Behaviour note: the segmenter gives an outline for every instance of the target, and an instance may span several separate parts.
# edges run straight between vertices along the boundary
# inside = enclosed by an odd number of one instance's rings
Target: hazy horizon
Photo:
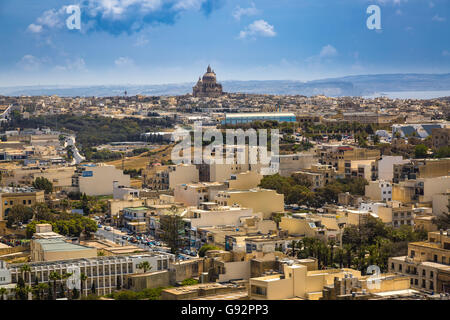
[[[0,53],[0,86],[70,85],[74,86],[97,85],[159,85],[195,82],[209,64],[215,69],[219,81],[251,81],[278,80],[308,81],[363,74],[433,73],[450,73],[450,7],[445,0],[408,1],[396,0],[311,1],[307,0],[254,1],[222,0],[47,0],[43,1],[27,0],[16,1],[6,0],[0,3],[0,38],[5,47]],[[367,11],[372,4],[380,8],[380,29],[371,30],[365,25],[370,15]],[[66,10],[76,4],[80,11],[80,29],[68,29],[67,22],[71,16]]]

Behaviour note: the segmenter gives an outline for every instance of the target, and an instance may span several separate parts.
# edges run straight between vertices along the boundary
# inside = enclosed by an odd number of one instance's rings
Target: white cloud
[[[37,19],[37,23],[40,25],[50,28],[60,27],[64,25],[64,21],[63,16],[64,15],[66,10],[66,6],[64,6],[58,10],[54,9],[51,9],[46,11]]]
[[[184,10],[193,9],[193,8],[198,9],[201,5],[203,1],[201,0],[178,0],[174,5],[174,9],[180,9]]]
[[[253,16],[259,14],[260,12],[255,6],[255,5],[252,1],[251,6],[252,7],[246,8],[242,8],[239,6],[236,7],[232,14],[235,19],[239,21],[240,20],[242,16]]]
[[[319,56],[321,58],[329,58],[337,55],[338,53],[336,49],[331,45],[327,45],[322,48],[320,53]]]
[[[242,30],[239,35],[239,38],[244,39],[248,37],[254,37],[258,36],[269,37],[273,37],[277,34],[274,30],[274,26],[270,25],[270,24],[263,20],[257,20],[245,28],[245,30]]]
[[[146,26],[154,23],[173,24],[180,12],[189,11],[201,11],[206,14],[213,10],[217,10],[220,5],[207,5],[209,2],[218,0],[85,0],[78,3],[82,13],[82,32],[105,31],[116,35],[123,32],[130,33],[138,32]],[[63,6],[58,9],[51,9],[44,12],[34,23],[35,26],[40,26],[44,29],[60,29],[65,26],[65,22],[68,17],[66,10],[67,6]]]
[[[30,24],[27,29],[29,31],[33,33],[40,33],[42,31],[42,27],[41,25],[31,24]]]
[[[139,11],[144,14],[150,12],[156,11],[162,7],[163,1],[161,0],[88,0],[88,11],[93,17],[99,13],[104,17],[109,17],[113,19],[121,19],[128,9],[132,7],[139,7]],[[190,3],[195,3],[199,0],[177,0],[174,6],[180,6],[176,8],[179,9],[189,6]]]
[[[443,17],[440,17],[440,16],[436,14],[432,19],[432,21],[443,22],[447,20]]]
[[[127,66],[131,66],[134,65],[134,61],[131,58],[127,57],[120,57],[114,61],[115,65],[119,67]]]
[[[28,54],[24,56],[23,55],[22,59],[16,64],[24,70],[27,71],[37,71],[40,67],[42,63],[41,63],[40,59],[37,58],[32,55]]]
[[[146,36],[140,35],[136,40],[134,44],[135,47],[142,47],[148,44],[149,40],[145,37]]]
[[[383,5],[390,4],[397,5],[401,5],[403,3],[407,2],[407,0],[377,0],[377,2]]]
[[[87,71],[86,66],[84,59],[80,58],[76,58],[72,60],[68,59],[67,59],[65,65],[59,65],[55,66],[54,70],[59,71]]]
[[[442,53],[443,56],[446,57],[450,57],[450,51],[446,50],[445,49]]]

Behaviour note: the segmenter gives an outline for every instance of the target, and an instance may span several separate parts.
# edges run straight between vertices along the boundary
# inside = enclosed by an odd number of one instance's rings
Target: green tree
[[[419,144],[417,145],[416,145],[414,150],[415,154],[415,158],[425,158],[427,155],[428,148],[423,144]]]
[[[5,298],[7,293],[7,289],[2,287],[1,289],[0,287],[0,300],[6,300]]]
[[[199,257],[204,257],[207,251],[212,250],[220,250],[220,248],[212,245],[206,244],[199,249],[198,253]]]
[[[435,151],[434,156],[436,158],[445,158],[450,157],[450,146],[445,146],[447,147],[442,147]]]
[[[195,285],[199,283],[198,280],[192,278],[188,278],[188,279],[183,280],[181,283],[182,286],[186,286]]]
[[[46,194],[52,193],[53,189],[53,185],[49,180],[44,177],[38,177],[33,181],[32,185],[35,189],[42,190],[44,190]]]
[[[139,269],[143,269],[144,274],[145,273],[150,270],[151,270],[152,267],[151,266],[148,261],[144,261],[140,263],[139,262],[138,267]]]
[[[22,277],[25,281],[28,279],[28,281],[31,287],[31,267],[27,264],[23,264],[20,268],[21,273]],[[28,274],[28,278],[27,276]]]
[[[56,298],[57,288],[57,280],[59,280],[61,279],[61,275],[57,272],[53,271],[49,273],[49,280],[53,281],[53,288],[52,295],[52,299],[54,299]]]
[[[80,276],[81,293],[81,296],[83,296],[84,289],[86,284],[86,282],[88,278],[86,274],[85,273],[81,273]]]
[[[33,210],[29,207],[27,207],[21,204],[17,204],[13,206],[9,212],[7,219],[7,226],[11,228],[14,224],[21,223],[26,223],[31,219],[33,218]]]
[[[39,300],[43,300],[45,292],[46,291],[49,289],[49,285],[46,283],[39,283],[36,287],[38,298]]]

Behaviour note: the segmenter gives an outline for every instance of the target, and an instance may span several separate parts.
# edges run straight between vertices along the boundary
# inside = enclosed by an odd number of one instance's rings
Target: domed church
[[[217,83],[216,76],[215,72],[208,65],[207,72],[203,76],[203,77],[199,79],[197,83],[193,88],[193,97],[203,97],[216,98],[223,95],[223,91],[221,83]]]

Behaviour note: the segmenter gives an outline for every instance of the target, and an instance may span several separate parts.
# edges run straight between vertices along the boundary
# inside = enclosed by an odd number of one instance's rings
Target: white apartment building
[[[403,160],[403,156],[388,156],[384,155],[377,163],[378,167],[378,179],[381,180],[388,181],[392,181],[393,177],[393,168],[395,164],[402,164],[407,163],[410,161],[408,160]]]
[[[242,208],[239,206],[226,207],[218,206],[214,203],[208,204],[206,203],[202,208],[189,210],[184,216],[184,220],[193,228],[203,227],[226,226],[241,226],[243,218],[256,217],[262,220],[264,214],[260,213],[253,213],[253,210],[248,208]]]
[[[130,199],[138,199],[139,197],[139,190],[137,189],[119,185],[117,181],[113,181],[113,199],[125,200]]]
[[[83,287],[82,295],[86,295],[90,293],[92,288],[95,287],[96,293],[100,295],[108,294],[114,291],[118,286],[123,286],[125,275],[140,273],[144,271],[138,268],[141,262],[147,261],[151,267],[150,272],[155,271],[169,270],[169,261],[174,258],[169,254],[163,254],[149,253],[149,254],[126,256],[106,256],[86,259],[86,258],[79,259],[44,262],[29,263],[31,270],[25,274],[25,283],[30,285],[35,283],[37,278],[37,283],[48,283],[52,287],[54,282],[50,278],[51,272],[56,272],[60,274],[69,273],[74,275],[67,280],[57,280],[57,294],[60,289],[60,285],[61,281],[68,281],[79,290]],[[22,275],[21,268],[23,264],[10,264],[3,271],[6,277],[10,277],[10,283],[15,284]],[[78,277],[83,273],[88,277],[82,285]]]
[[[219,191],[227,189],[224,183],[216,182],[203,182],[201,183],[195,183],[183,184],[175,186],[174,194],[175,202],[180,202],[187,206],[199,206],[203,202],[209,202],[214,200]]]
[[[369,181],[369,184],[365,186],[365,195],[372,200],[377,201],[391,201],[392,199],[392,188],[393,190],[392,182],[383,180],[379,180],[377,181]]]
[[[123,174],[123,171],[118,169],[114,166],[101,163],[99,164],[89,164],[81,165],[72,179],[72,186],[78,188],[80,192],[90,196],[109,195],[113,195],[113,187],[115,180],[119,186],[130,187],[130,175]]]

